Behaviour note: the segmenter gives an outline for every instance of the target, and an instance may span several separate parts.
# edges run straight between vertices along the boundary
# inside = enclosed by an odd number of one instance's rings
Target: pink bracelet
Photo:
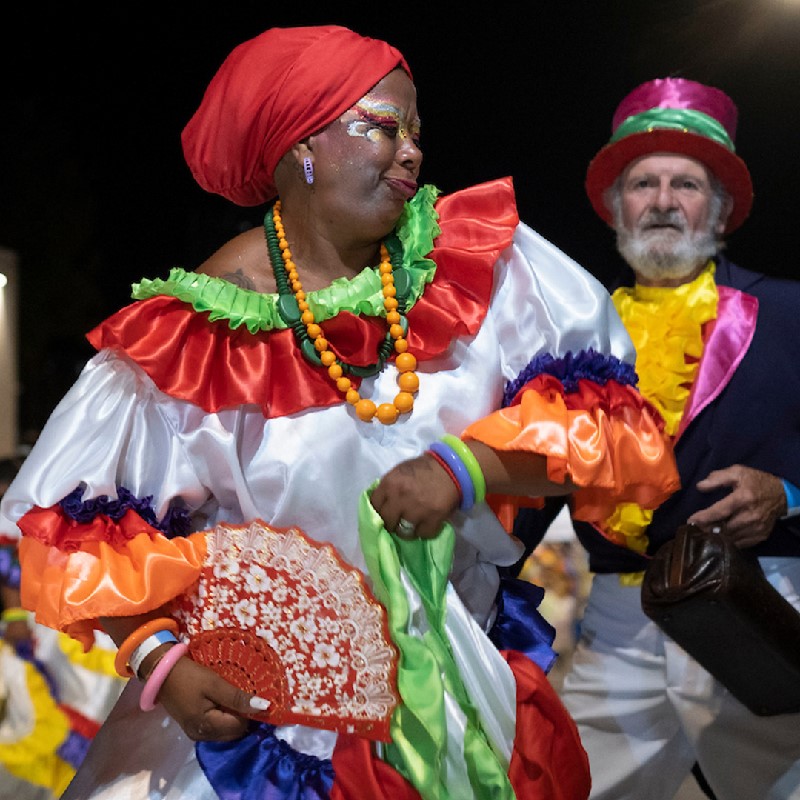
[[[146,712],[155,709],[157,695],[167,677],[177,662],[188,650],[188,644],[181,642],[171,647],[156,664],[145,684],[140,697],[139,705],[141,710]]]

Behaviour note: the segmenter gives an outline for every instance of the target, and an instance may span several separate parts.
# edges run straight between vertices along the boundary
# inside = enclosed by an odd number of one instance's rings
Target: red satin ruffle
[[[360,737],[340,734],[332,756],[332,763],[335,774],[335,780],[329,795],[330,800],[421,800],[420,793],[394,769],[375,755],[371,742]]]
[[[588,797],[591,785],[589,762],[580,740],[577,728],[543,671],[524,655],[515,651],[504,651],[503,654],[515,675],[517,687],[517,712],[515,741],[508,775],[518,800],[584,800]]]
[[[119,551],[131,540],[137,536],[144,533],[153,538],[162,534],[145,521],[133,510],[128,510],[116,523],[104,514],[98,514],[90,523],[78,522],[70,517],[58,506],[45,509],[34,505],[20,520],[18,525],[23,534],[35,538],[43,544],[69,553],[79,551],[86,542],[106,542]]]
[[[232,331],[225,320],[213,323],[177,298],[160,296],[126,306],[86,335],[96,349],[119,349],[139,365],[167,395],[193,403],[210,412],[243,404],[260,405],[266,418],[290,415],[311,407],[325,407],[345,402],[324,369],[313,367],[303,358],[289,330],[251,334],[245,327]],[[500,253],[510,244],[518,221],[511,178],[506,178],[470,188],[440,199],[436,204],[441,232],[429,257],[437,263],[436,277],[409,313],[409,349],[421,362],[445,352],[454,337],[477,332],[486,314],[491,295],[494,266]],[[345,360],[358,366],[373,363],[386,330],[383,320],[343,312],[323,325],[334,352]]]

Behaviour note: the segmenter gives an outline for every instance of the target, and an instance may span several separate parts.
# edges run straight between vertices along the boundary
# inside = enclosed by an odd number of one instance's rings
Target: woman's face
[[[414,195],[423,155],[419,146],[420,123],[416,106],[416,89],[404,70],[396,69],[385,77],[350,109],[319,133],[309,138],[314,168],[314,191],[320,210],[338,223],[351,220],[371,235],[383,236],[391,230],[402,212],[404,203]]]

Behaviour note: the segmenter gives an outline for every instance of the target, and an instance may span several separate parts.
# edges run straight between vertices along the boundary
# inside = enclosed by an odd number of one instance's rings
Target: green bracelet
[[[478,461],[468,446],[459,438],[450,434],[446,434],[441,437],[441,441],[451,447],[456,453],[464,464],[473,483],[475,494],[475,502],[478,503],[484,502],[486,495],[486,483],[482,470]]]

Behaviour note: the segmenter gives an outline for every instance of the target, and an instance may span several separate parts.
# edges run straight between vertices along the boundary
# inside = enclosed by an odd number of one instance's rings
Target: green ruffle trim
[[[287,328],[277,310],[278,294],[263,294],[238,287],[222,279],[176,267],[171,269],[167,279],[143,279],[132,286],[132,299],[141,300],[159,296],[174,297],[192,305],[195,311],[209,314],[209,321],[226,320],[233,330],[243,325],[252,333]],[[431,185],[421,187],[405,207],[395,232],[403,247],[403,268],[409,276],[409,292],[407,310],[415,304],[435,275],[436,264],[425,256],[433,250],[433,241],[439,235],[438,214],[433,206],[440,191]],[[333,318],[342,311],[368,316],[384,316],[382,286],[377,267],[368,267],[351,279],[339,278],[324,289],[308,293],[307,300],[316,320],[320,322]]]

